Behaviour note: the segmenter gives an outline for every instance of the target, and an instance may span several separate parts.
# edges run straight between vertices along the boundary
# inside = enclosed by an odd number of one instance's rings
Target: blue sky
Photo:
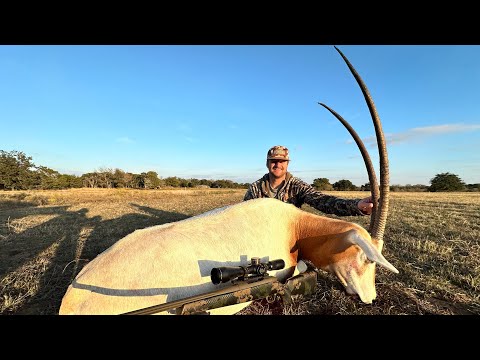
[[[358,186],[368,182],[368,176],[359,150],[342,124],[317,102],[323,102],[346,119],[365,142],[378,175],[378,155],[374,141],[374,127],[360,89],[338,52],[331,45],[90,45],[1,45],[0,50],[0,150],[23,151],[38,165],[43,165],[63,173],[79,175],[105,168],[116,168],[135,173],[156,171],[160,177],[178,176],[184,178],[228,179],[241,183],[254,181],[266,173],[265,160],[267,149],[274,145],[286,145],[291,152],[290,172],[310,183],[316,178],[328,178],[332,184],[340,179],[348,179]],[[480,45],[338,45],[368,86],[381,120],[387,143],[391,184],[428,184],[436,174],[446,172],[454,173],[467,183],[480,183]]]

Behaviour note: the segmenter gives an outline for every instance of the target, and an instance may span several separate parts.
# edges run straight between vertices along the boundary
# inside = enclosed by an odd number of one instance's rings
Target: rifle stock
[[[315,291],[317,283],[317,272],[313,269],[307,269],[307,271],[290,278],[283,284],[274,276],[265,276],[255,282],[244,280],[227,287],[207,293],[198,295],[125,313],[121,315],[149,315],[171,310],[176,309],[176,314],[189,315],[203,313],[208,310],[231,305],[262,299],[271,296],[280,296],[285,304],[291,303],[291,295],[312,295]]]

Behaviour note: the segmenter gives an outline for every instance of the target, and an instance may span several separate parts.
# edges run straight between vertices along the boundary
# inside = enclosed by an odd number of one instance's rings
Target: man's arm
[[[244,196],[243,202],[244,201],[249,200],[254,198],[251,187],[251,185],[250,185]]]
[[[359,210],[358,204],[361,199],[345,199],[330,195],[327,195],[316,189],[312,186],[302,181],[298,181],[298,188],[297,190],[304,203],[305,203],[324,213],[337,215],[338,216],[361,216],[368,215]]]

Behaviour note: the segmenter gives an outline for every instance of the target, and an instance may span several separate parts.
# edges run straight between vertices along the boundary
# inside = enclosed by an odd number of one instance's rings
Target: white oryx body
[[[374,264],[362,258],[360,247],[352,243],[362,238],[361,245],[372,260],[377,258],[389,265],[373,244],[367,231],[356,224],[312,214],[275,199],[264,198],[252,200],[221,208],[184,220],[135,231],[120,240],[85,266],[67,290],[60,308],[60,314],[119,314],[215,290],[228,284],[213,285],[210,278],[210,272],[213,267],[246,265],[252,257],[259,257],[264,261],[284,259],[285,269],[269,272],[282,281],[293,275],[299,253],[318,267],[340,274],[341,283],[349,282],[357,289],[350,289],[359,294],[365,303],[375,299]],[[235,313],[250,303],[215,309],[212,313]],[[333,267],[329,259],[336,256],[338,265]],[[328,252],[340,250],[349,256],[343,258],[340,254]],[[362,274],[356,273],[360,269]]]

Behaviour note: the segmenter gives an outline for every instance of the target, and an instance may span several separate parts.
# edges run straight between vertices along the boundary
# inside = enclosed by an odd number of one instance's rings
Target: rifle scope
[[[211,280],[213,284],[216,284],[228,282],[230,280],[238,278],[243,278],[248,275],[264,276],[268,270],[276,270],[283,269],[285,265],[284,259],[273,260],[266,263],[260,263],[260,258],[255,257],[251,259],[251,264],[244,266],[224,267],[212,268],[211,273]]]

